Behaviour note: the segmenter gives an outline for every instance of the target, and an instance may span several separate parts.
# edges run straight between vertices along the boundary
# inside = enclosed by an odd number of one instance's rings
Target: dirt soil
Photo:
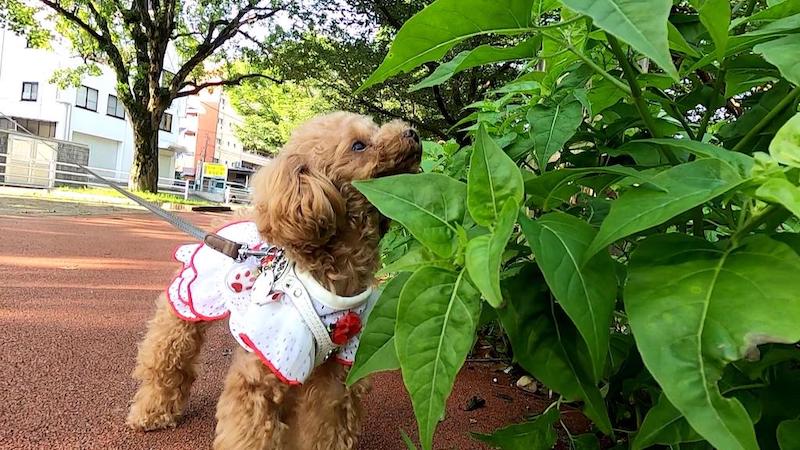
[[[177,429],[139,434],[124,428],[124,416],[135,386],[129,375],[133,368],[135,352],[153,308],[153,300],[166,285],[177,266],[170,256],[175,246],[192,240],[148,213],[89,205],[65,207],[59,202],[13,205],[16,200],[0,199],[0,308],[0,449],[209,449],[213,436],[215,404],[235,343],[222,324],[211,329],[202,356],[202,372],[194,387],[184,418]],[[468,432],[486,432],[543,410],[549,402],[545,396],[528,394],[513,386],[514,381],[491,364],[469,364],[460,373],[435,440],[436,449],[485,449],[469,437]],[[375,388],[366,401],[367,416],[360,449],[405,449],[399,433],[403,429],[416,441],[417,434],[410,403],[398,372],[375,376]],[[182,217],[209,229],[230,216],[206,213],[180,213]],[[463,409],[474,394],[486,400],[486,407],[468,412]],[[585,428],[586,422],[577,414],[562,415],[570,428]]]

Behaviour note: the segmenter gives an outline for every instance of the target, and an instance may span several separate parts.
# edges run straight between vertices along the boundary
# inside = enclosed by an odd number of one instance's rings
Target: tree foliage
[[[480,68],[467,67],[451,74],[431,89],[409,91],[409,87],[431,76],[436,66],[431,64],[420,67],[407,74],[366,90],[355,92],[385,55],[392,39],[404,22],[430,2],[422,0],[395,2],[364,0],[336,1],[310,0],[303,3],[296,13],[294,26],[287,30],[279,29],[269,35],[255,52],[254,59],[261,59],[260,67],[281,78],[317,87],[322,97],[332,108],[362,112],[386,120],[399,118],[411,122],[423,135],[438,139],[461,138],[454,127],[465,114],[464,107],[479,99],[490,89],[510,79],[515,72],[512,61]],[[469,39],[469,44],[480,45],[481,39]]]
[[[235,85],[246,79],[269,77],[259,73],[230,73],[222,63],[230,52],[247,42],[256,40],[250,34],[255,25],[263,26],[285,7],[276,0],[228,0],[224,1],[182,0],[147,1],[143,0],[42,0],[32,5],[16,0],[5,0],[0,6],[0,19],[14,31],[26,33],[41,45],[47,30],[36,18],[48,13],[55,21],[57,32],[68,39],[73,49],[87,64],[72,71],[62,71],[55,75],[63,82],[74,82],[98,63],[110,67],[117,79],[117,96],[126,108],[133,126],[136,145],[131,177],[133,189],[157,191],[158,163],[158,130],[162,115],[175,98],[196,94],[206,87]],[[173,71],[166,63],[167,53],[173,47],[180,59]]]
[[[302,82],[287,81],[279,84],[271,80],[255,79],[243,83],[239,86],[228,90],[232,105],[242,118],[242,123],[236,127],[235,131],[244,148],[265,155],[273,154],[285,143],[293,129],[303,122],[317,114],[328,111],[333,108],[330,97],[324,95],[324,88],[310,80]]]
[[[356,186],[378,209],[401,224],[384,239],[385,272],[400,273],[378,304],[381,320],[364,328],[364,338],[381,344],[360,348],[353,370],[360,378],[370,372],[400,368],[418,420],[420,445],[428,450],[456,374],[476,333],[480,308],[493,308],[511,344],[516,362],[561,396],[560,402],[580,402],[596,433],[613,436],[621,448],[670,447],[741,449],[794,449],[799,412],[793,394],[800,380],[800,282],[800,122],[796,48],[800,38],[800,2],[730,2],[722,0],[624,2],[617,0],[438,0],[403,22],[379,67],[368,77],[364,89],[388,89],[386,82],[426,89],[466,66],[490,71],[520,57],[519,45],[533,43],[527,63],[512,63],[514,78],[482,91],[480,100],[465,106],[459,126],[470,138],[467,144],[425,142],[423,173],[359,182]],[[556,441],[550,425],[558,421],[558,408],[551,408],[541,418],[477,437],[499,448],[549,448]],[[438,61],[429,79],[421,84],[412,77]]]

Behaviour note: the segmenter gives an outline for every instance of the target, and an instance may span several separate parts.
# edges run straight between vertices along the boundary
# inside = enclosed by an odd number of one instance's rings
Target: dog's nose
[[[402,136],[405,138],[413,139],[415,143],[419,143],[419,137],[417,133],[414,129],[409,128],[403,132]]]

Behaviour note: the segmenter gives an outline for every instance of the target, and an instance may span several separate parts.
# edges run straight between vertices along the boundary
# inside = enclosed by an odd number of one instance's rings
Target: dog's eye
[[[363,142],[359,141],[357,141],[352,144],[352,148],[351,148],[353,152],[362,152],[366,150],[366,146]]]

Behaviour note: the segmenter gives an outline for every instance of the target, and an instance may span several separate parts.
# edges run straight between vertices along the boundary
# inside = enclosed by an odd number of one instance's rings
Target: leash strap
[[[331,341],[328,330],[317,313],[311,301],[308,291],[297,276],[293,264],[291,270],[291,276],[294,286],[287,294],[297,310],[300,314],[302,319],[313,334],[315,342],[315,367],[321,365],[339,347]]]
[[[187,222],[157,206],[123,189],[114,182],[106,179],[84,166],[78,163],[79,167],[118,192],[128,198],[145,208],[181,231],[202,241],[211,248],[235,260],[239,261],[244,255],[242,251],[243,246],[238,243],[220,236],[214,233],[209,233]]]

